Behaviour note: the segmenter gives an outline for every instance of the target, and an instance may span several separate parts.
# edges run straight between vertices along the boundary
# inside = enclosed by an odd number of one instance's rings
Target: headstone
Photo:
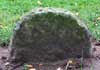
[[[67,59],[67,58],[88,57],[90,56],[90,47],[91,49],[90,42],[90,35],[88,30],[86,26],[82,21],[69,11],[63,10],[64,9],[50,8],[36,8],[38,9],[34,9],[30,12],[29,13],[22,17],[22,19],[18,21],[16,26],[14,30],[13,36],[10,42],[10,44],[9,46],[11,50],[10,55],[10,60],[13,62],[27,62],[40,63],[40,62],[44,63],[48,63],[55,62]]]

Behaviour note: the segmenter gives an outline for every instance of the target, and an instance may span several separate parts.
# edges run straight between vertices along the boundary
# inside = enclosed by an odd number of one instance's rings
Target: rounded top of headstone
[[[43,16],[45,14],[46,16],[46,14],[50,15],[48,14],[52,15],[51,14],[54,16],[62,16],[67,18],[70,17],[68,18],[72,17],[70,18],[77,21],[75,22],[77,22],[79,26],[84,27],[88,30],[87,26],[85,25],[83,21],[78,18],[80,17],[78,17],[73,13],[67,10],[60,8],[50,8],[48,7],[44,8],[40,7],[42,8],[35,8],[31,10],[31,11],[27,13],[23,16],[22,16],[20,21],[17,22],[15,30],[19,29],[19,25],[24,22],[27,21],[29,21],[36,16]]]
[[[89,51],[90,45],[90,37],[88,30],[86,26],[82,21],[69,11],[63,10],[65,9],[53,8],[36,8],[29,12],[25,15],[22,18],[17,24],[15,28],[13,37],[10,43],[11,48],[12,46],[12,51],[11,58],[15,57],[14,61],[17,60],[21,61],[34,62],[53,62],[66,59],[69,58],[74,58],[79,56],[83,56],[81,55],[84,54],[84,57],[88,57],[90,55]]]

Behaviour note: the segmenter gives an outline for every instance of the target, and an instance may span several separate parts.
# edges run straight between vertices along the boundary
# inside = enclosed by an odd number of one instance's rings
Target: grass
[[[0,42],[5,42],[9,40],[11,36],[12,32],[13,34],[13,29],[15,24],[20,18],[21,16],[33,8],[38,7],[51,7],[64,8],[69,10],[73,12],[74,13],[79,13],[79,17],[85,21],[92,35],[98,39],[100,39],[100,1],[98,0],[0,0]]]

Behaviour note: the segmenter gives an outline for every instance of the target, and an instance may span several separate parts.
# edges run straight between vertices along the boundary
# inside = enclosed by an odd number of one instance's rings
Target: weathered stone
[[[37,8],[39,9],[34,9],[22,18],[17,24],[14,31],[13,37],[10,43],[11,50],[10,59],[14,62],[36,62],[34,63],[42,62],[46,63],[60,61],[58,60],[63,60],[69,58],[74,58],[83,56],[84,57],[89,57],[90,53],[90,36],[87,28],[83,22],[70,12],[62,9],[46,8]]]

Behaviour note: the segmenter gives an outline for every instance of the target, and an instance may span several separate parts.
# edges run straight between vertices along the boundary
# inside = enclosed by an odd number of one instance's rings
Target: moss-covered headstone
[[[24,16],[22,18],[17,24],[15,28],[13,36],[10,43],[11,51],[10,55],[10,59],[14,62],[31,62],[36,63],[41,62],[45,63],[54,62],[62,60],[69,58],[76,58],[80,56],[81,58],[81,56],[85,57],[89,57],[90,53],[90,51],[89,51],[91,46],[90,45],[90,36],[88,32],[88,30],[84,23],[74,15],[70,12],[62,9],[50,8],[37,8],[39,9],[34,9],[30,12]]]

